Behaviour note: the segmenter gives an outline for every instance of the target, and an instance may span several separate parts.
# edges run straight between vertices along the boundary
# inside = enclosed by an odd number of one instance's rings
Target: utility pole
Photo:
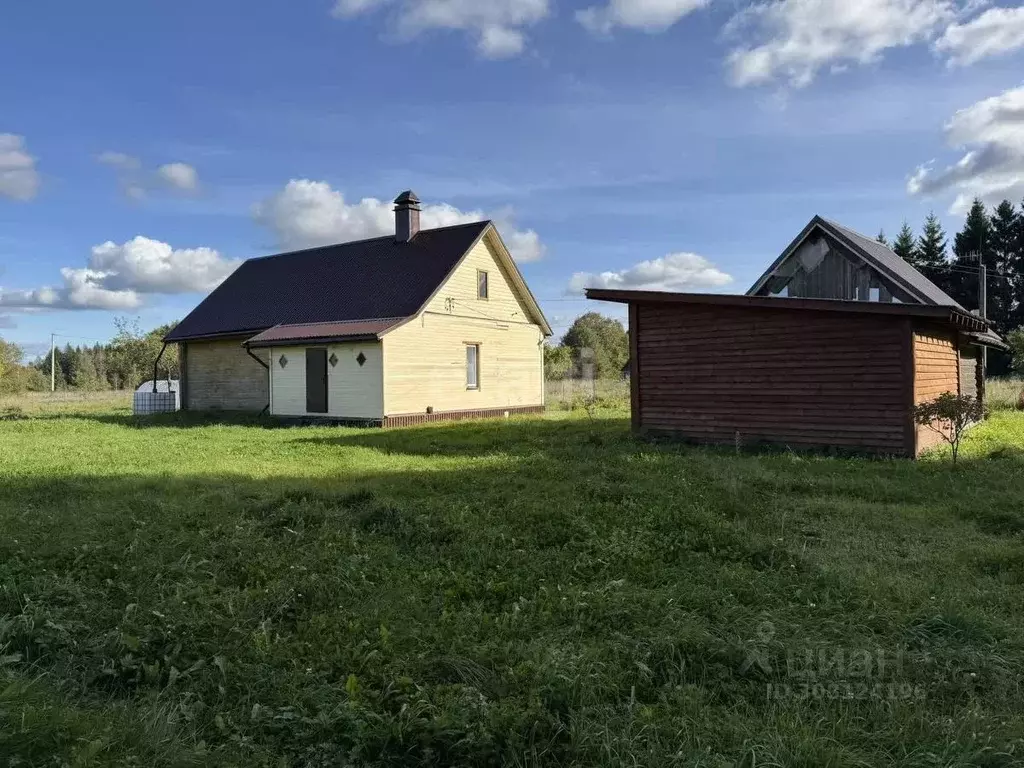
[[[979,312],[982,319],[987,319],[987,267],[984,262],[981,254],[979,254]],[[982,369],[983,375],[987,376],[987,347],[982,345]]]
[[[55,393],[55,338],[56,334],[51,333],[51,393]]]

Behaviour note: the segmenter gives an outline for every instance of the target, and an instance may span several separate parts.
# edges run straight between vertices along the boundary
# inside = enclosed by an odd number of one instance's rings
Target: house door
[[[319,413],[324,414],[328,413],[328,375],[327,371],[328,361],[326,348],[311,348],[306,350],[306,409],[308,413]]]

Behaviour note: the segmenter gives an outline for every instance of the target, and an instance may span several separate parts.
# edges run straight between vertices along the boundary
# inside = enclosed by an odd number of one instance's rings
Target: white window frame
[[[466,389],[472,391],[478,391],[481,387],[480,377],[481,363],[480,359],[481,353],[481,344],[477,342],[465,342],[466,354]]]

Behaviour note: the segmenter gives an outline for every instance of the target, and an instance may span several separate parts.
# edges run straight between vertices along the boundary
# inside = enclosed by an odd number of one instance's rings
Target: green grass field
[[[1001,412],[973,433],[957,472],[941,455],[918,463],[776,454],[753,455],[633,441],[622,412],[555,414],[548,418],[377,431],[210,424],[178,417],[140,423],[110,408],[88,411],[37,409],[0,424],[0,766],[680,765],[701,766],[1016,766],[1024,759],[1024,414]]]

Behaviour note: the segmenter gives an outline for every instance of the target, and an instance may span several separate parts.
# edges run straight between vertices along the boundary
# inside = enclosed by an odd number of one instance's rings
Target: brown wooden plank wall
[[[648,303],[637,305],[637,351],[634,375],[639,375],[638,429],[647,432],[666,432],[706,442],[770,442],[797,447],[830,446],[895,454],[911,453],[914,446],[908,446],[907,324],[899,319],[885,316]]]
[[[932,400],[945,393],[959,394],[961,385],[960,376],[960,362],[956,339],[952,333],[935,329],[917,329],[914,334],[914,366],[915,370],[914,393],[914,401],[916,405]],[[919,453],[943,442],[941,436],[927,426],[919,426],[917,432],[917,452]],[[972,395],[977,393],[967,392]]]

